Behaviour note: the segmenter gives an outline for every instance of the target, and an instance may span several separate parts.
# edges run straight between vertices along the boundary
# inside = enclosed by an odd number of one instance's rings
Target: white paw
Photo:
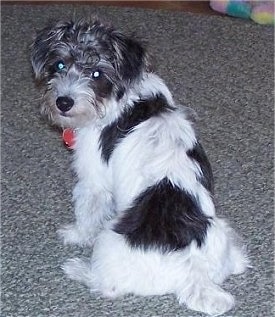
[[[63,264],[62,268],[65,274],[71,279],[82,283],[89,287],[91,291],[97,291],[94,286],[95,282],[95,279],[92,270],[90,262],[88,260],[84,260],[77,258],[73,258],[68,260]]]
[[[203,312],[211,316],[218,316],[223,314],[233,308],[234,304],[234,299],[232,295],[224,291],[220,287],[204,287],[200,289],[196,289],[196,291],[191,294],[185,301],[187,307],[193,310]]]
[[[93,245],[94,239],[92,235],[85,232],[80,231],[78,227],[74,224],[69,224],[71,225],[67,225],[62,228],[58,230],[58,234],[61,239],[63,240],[64,244],[74,244],[82,246],[88,245],[91,246]]]
[[[113,299],[119,296],[120,295],[121,295],[119,291],[115,288],[117,287],[111,287],[113,288],[105,289],[101,290],[101,292],[104,298],[105,297],[111,299]]]
[[[252,268],[252,267],[248,258],[246,254],[246,252],[236,249],[232,251],[233,270],[232,274],[236,274],[235,275],[244,273],[248,268]]]
[[[75,280],[82,282],[84,281],[82,280],[86,280],[88,273],[89,270],[88,263],[87,263],[82,260],[78,258],[73,258],[68,260],[63,264],[62,268],[65,273],[70,279]]]

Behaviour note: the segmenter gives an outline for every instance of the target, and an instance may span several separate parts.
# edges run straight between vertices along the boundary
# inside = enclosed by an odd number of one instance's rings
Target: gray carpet
[[[235,228],[241,233],[247,245],[253,266],[245,275],[230,278],[224,286],[236,296],[236,308],[225,316],[266,317],[272,316],[273,298],[273,143],[273,28],[255,24],[249,21],[216,16],[206,16],[184,13],[118,8],[101,8],[90,6],[65,6],[16,5],[2,7],[2,219],[2,317],[91,317],[117,316],[126,317],[180,316],[197,317],[203,314],[190,311],[179,305],[173,296],[151,297],[144,298],[130,295],[116,300],[107,300],[97,295],[91,295],[85,287],[66,278],[59,267],[68,257],[90,254],[88,250],[65,246],[57,239],[56,230],[63,224],[72,221],[71,191],[74,181],[70,168],[71,154],[63,147],[59,134],[40,119],[38,108],[40,95],[33,85],[29,60],[29,47],[34,31],[46,25],[49,19],[87,16],[97,14],[128,33],[134,33],[145,38],[158,72],[167,82],[177,100],[197,111],[200,134],[213,166],[216,188],[216,201],[218,214],[227,217]]]

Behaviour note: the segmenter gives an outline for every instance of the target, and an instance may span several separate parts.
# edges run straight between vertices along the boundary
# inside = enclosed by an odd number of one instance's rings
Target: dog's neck
[[[132,107],[140,100],[146,100],[151,98],[156,95],[161,94],[166,98],[167,102],[170,106],[174,106],[173,98],[167,86],[160,77],[152,73],[145,72],[142,77],[138,82],[134,82],[132,86],[127,90],[118,102],[115,98],[111,98],[105,105],[106,109],[106,115],[102,118],[99,119],[97,123],[103,127],[103,128],[115,120],[127,109]]]
[[[165,97],[169,106],[174,106],[173,98],[168,88],[161,78],[155,74],[147,72],[144,72],[140,79],[132,83],[130,87],[126,89],[122,97],[118,101],[115,95],[110,98],[103,103],[103,107],[105,108],[105,114],[99,117],[93,122],[82,127],[78,127],[74,130],[79,130],[83,128],[86,128],[91,125],[98,128],[100,130],[102,130],[120,117],[122,113],[129,109],[133,107],[141,100],[146,100],[160,94]]]

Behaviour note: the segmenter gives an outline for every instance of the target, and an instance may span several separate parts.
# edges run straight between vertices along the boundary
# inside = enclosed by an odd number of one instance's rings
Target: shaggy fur
[[[213,179],[210,165],[195,132],[191,111],[175,103],[168,88],[160,78],[149,71],[146,52],[140,43],[99,22],[81,21],[77,22],[61,22],[50,26],[39,32],[32,46],[32,63],[36,79],[45,89],[41,111],[48,116],[51,122],[63,128],[75,128],[76,138],[73,167],[79,178],[73,193],[76,222],[58,230],[65,243],[94,246],[90,260],[72,259],[64,264],[63,269],[69,277],[85,284],[93,291],[100,291],[103,295],[113,297],[129,293],[141,295],[158,295],[174,293],[180,302],[191,309],[214,315],[223,314],[234,306],[234,298],[219,286],[230,275],[243,273],[248,264],[243,247],[239,243],[236,235],[226,222],[216,216],[213,201]]]

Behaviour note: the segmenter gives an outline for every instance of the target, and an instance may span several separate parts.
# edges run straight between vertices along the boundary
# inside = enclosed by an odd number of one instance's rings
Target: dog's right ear
[[[31,46],[31,62],[35,77],[35,79],[39,82],[43,81],[44,80],[46,76],[45,71],[45,67],[50,49],[50,44],[51,40],[54,36],[54,33],[52,28],[51,27],[47,27],[42,30],[38,32],[36,37],[33,42]]]
[[[38,32],[31,46],[31,62],[36,80],[39,82],[43,82],[47,77],[46,65],[49,61],[50,54],[53,52],[55,45],[64,35],[66,33],[72,29],[73,22],[59,22],[59,23],[51,25],[45,28]]]

